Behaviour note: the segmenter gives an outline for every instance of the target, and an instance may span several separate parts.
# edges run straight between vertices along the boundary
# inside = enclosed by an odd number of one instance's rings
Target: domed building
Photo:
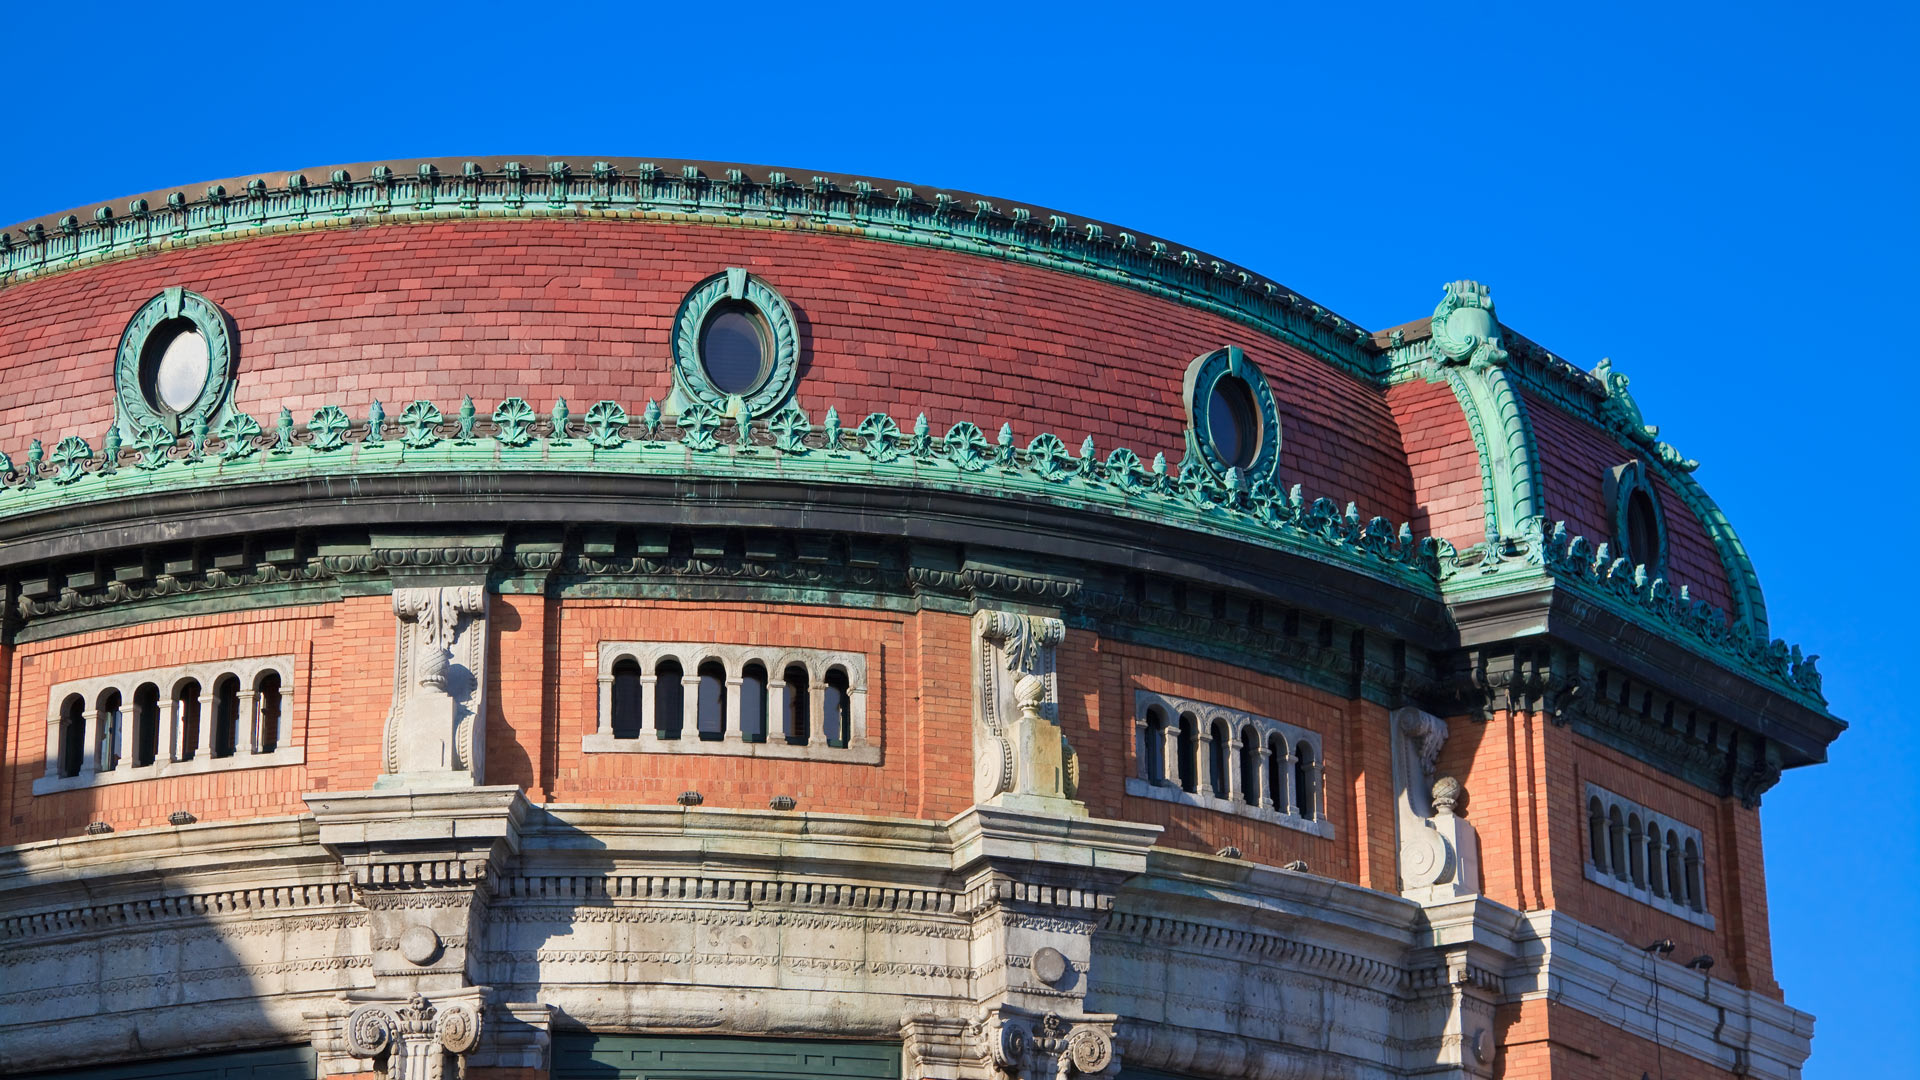
[[[707,163],[537,160],[354,165],[163,192],[13,227],[0,237],[0,666],[0,1073],[74,1080],[435,1080],[1173,1080],[1798,1076],[1813,1029],[1773,980],[1758,805],[1786,769],[1820,762],[1837,733],[1813,658],[1773,637],[1757,576],[1731,525],[1606,361],[1585,372],[1498,320],[1489,288],[1466,280],[1407,302],[1415,321],[1371,332],[1256,273],[1123,227],[954,191]]]

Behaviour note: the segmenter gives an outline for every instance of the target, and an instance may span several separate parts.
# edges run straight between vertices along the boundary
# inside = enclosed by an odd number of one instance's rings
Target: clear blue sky
[[[1906,1032],[1920,1013],[1920,765],[1909,723],[1916,577],[1911,321],[1917,231],[1915,5],[1452,5],[1154,5],[1136,17],[1123,5],[565,5],[155,8],[21,5],[6,14],[8,136],[0,142],[0,220],[8,222],[192,181],[370,159],[501,154],[719,159],[865,174],[978,192],[1126,224],[1247,264],[1371,328],[1429,314],[1443,281],[1468,276],[1493,285],[1502,319],[1584,367],[1608,355],[1630,376],[1648,419],[1689,456],[1754,553],[1777,632],[1820,653],[1834,710],[1853,724],[1824,767],[1789,773],[1764,803],[1777,974],[1792,1003],[1820,1017],[1808,1080],[1913,1075]]]

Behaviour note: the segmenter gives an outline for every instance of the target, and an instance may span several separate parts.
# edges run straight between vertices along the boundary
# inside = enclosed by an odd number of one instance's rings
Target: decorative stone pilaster
[[[1433,778],[1434,768],[1449,731],[1444,720],[1417,709],[1404,707],[1391,714],[1394,783],[1399,837],[1399,868],[1402,894],[1422,902],[1444,901],[1477,894],[1479,878],[1477,834],[1472,826],[1453,812],[1465,794],[1461,784],[1452,777]]]
[[[1060,730],[1057,717],[1058,689],[1054,666],[1054,650],[1065,634],[1060,619],[1002,611],[979,611],[974,616],[976,802],[1084,817],[1086,808],[1074,800],[1078,785],[1078,759]]]
[[[393,704],[386,725],[383,744],[383,774],[376,782],[377,789],[465,786],[481,783],[484,776],[485,661],[487,592],[483,584],[395,587],[392,600],[398,621]]]
[[[492,1003],[490,988],[479,984],[477,958],[496,882],[518,852],[527,803],[517,786],[311,794],[305,797],[318,827],[318,842],[340,861],[353,885],[353,897],[367,912],[373,988],[345,996],[309,1017],[324,1074],[375,1073],[389,1080],[430,1080],[462,1074],[447,1065],[474,1052],[513,1067],[545,1067],[548,1024],[545,1006]]]

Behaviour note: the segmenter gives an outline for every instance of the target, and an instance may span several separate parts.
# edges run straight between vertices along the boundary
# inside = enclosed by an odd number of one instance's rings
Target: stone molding
[[[758,757],[878,765],[882,747],[868,735],[868,656],[857,652],[769,646],[675,642],[602,641],[598,648],[598,716],[596,730],[582,737],[584,753],[660,753]],[[724,738],[716,740],[701,739],[697,729],[698,666],[709,660],[718,660],[727,671],[727,712]],[[636,738],[619,738],[614,734],[613,667],[624,658],[634,660],[640,668],[640,729]],[[656,724],[656,665],[671,658],[681,666],[683,685],[683,723],[680,739],[661,738]],[[781,724],[787,687],[784,675],[793,664],[805,668],[808,675],[808,742],[794,745],[772,730]],[[754,742],[744,738],[740,685],[746,665],[759,661],[768,675],[764,741]],[[828,742],[823,701],[827,673],[837,668],[847,676],[848,729],[843,747]]]
[[[1230,707],[1136,689],[1133,726],[1135,752],[1141,773],[1127,778],[1123,787],[1127,795],[1189,805],[1250,818],[1326,838],[1334,837],[1333,825],[1326,819],[1324,783],[1326,761],[1322,737],[1311,730]],[[1183,714],[1195,717],[1196,792],[1188,792],[1178,783],[1179,720]],[[1244,735],[1249,726],[1257,733],[1259,791],[1256,803],[1247,802],[1243,790],[1240,756]],[[1228,791],[1214,792],[1209,771],[1214,721],[1226,723],[1230,742],[1226,753]],[[1313,816],[1300,814],[1296,764],[1298,748],[1304,744],[1312,752]],[[1159,777],[1149,775],[1148,739],[1152,738],[1149,715],[1157,708],[1166,719],[1159,758],[1166,775]],[[1271,788],[1271,739],[1277,735],[1286,747],[1283,769],[1285,791],[1275,795]]]
[[[482,1032],[519,1031],[497,1043],[484,1033],[467,1064],[538,1067],[549,1009],[607,1031],[695,1026],[730,1035],[776,1034],[818,1025],[818,994],[834,994],[836,1026],[851,1038],[909,1038],[948,1080],[993,1080],[979,1054],[984,1017],[1033,1023],[1057,1013],[1068,1037],[1083,1024],[1111,1024],[1112,1051],[1130,1066],[1210,1072],[1209,1062],[1244,1059],[1247,1077],[1333,1069],[1365,1080],[1486,1075],[1475,1055],[1478,1010],[1541,997],[1729,1071],[1786,1080],[1806,1057],[1812,1019],[1777,1002],[1644,954],[1617,938],[1553,912],[1521,913],[1478,897],[1422,905],[1327,878],[1230,859],[1153,848],[1155,827],[979,807],[944,823],[774,812],[524,806],[513,789],[316,796],[316,819],[154,830],[27,845],[0,852],[0,918],[12,980],[32,994],[0,1028],[6,1069],[24,1072],[67,1052],[84,1031],[86,1045],[123,1046],[136,1014],[150,1050],[213,1049],[309,1035],[300,1011],[352,1013],[340,992],[393,1009],[417,991],[438,1009],[488,986]],[[444,908],[386,907],[368,901],[472,893],[484,878],[478,926],[489,943],[472,962],[489,982],[400,988],[380,951],[405,949],[404,934],[374,920],[431,918]],[[254,997],[259,1007],[229,1016],[219,1032],[169,1022],[175,1007],[128,1005],[151,979]],[[153,952],[166,972],[127,965],[110,991],[73,958],[132,935],[214,935],[185,953]],[[459,861],[421,854],[450,846],[489,852],[484,873],[460,883],[418,869]],[[366,914],[333,936],[303,920],[344,916],[347,877]],[[199,970],[194,959],[219,942],[250,957],[237,967]],[[1058,1080],[1057,1058],[1027,1062],[1028,1080]],[[181,890],[203,899],[176,902],[158,919],[147,906]],[[305,958],[264,959],[304,941]],[[321,844],[342,852],[350,873],[337,868]],[[753,1011],[726,1005],[751,989]]]
[[[1388,738],[1392,753],[1398,869],[1402,894],[1427,904],[1480,893],[1477,833],[1473,826],[1453,813],[1466,792],[1455,778],[1435,775],[1435,765],[1450,731],[1444,719],[1408,706],[1390,713]]]
[[[393,701],[383,734],[382,775],[376,786],[404,788],[427,784],[482,784],[484,767],[487,672],[487,588],[484,583],[403,585],[396,582],[391,599],[397,621]]]
[[[291,654],[198,663],[87,678],[57,684],[49,691],[45,775],[35,778],[32,788],[35,795],[137,781],[305,763],[305,749],[295,737],[301,729],[292,716],[295,659]],[[132,708],[136,689],[151,682],[158,689],[157,748],[152,765],[133,766],[135,729]],[[214,688],[218,680],[233,675],[239,683],[234,753],[217,759],[212,753]],[[67,700],[77,694],[83,700],[83,760],[77,776],[59,776],[62,709]],[[260,677],[270,671],[280,677],[280,712],[275,751],[258,751],[258,718],[254,715]],[[201,687],[198,739],[191,760],[173,760],[180,750],[181,719],[175,694],[180,686],[192,680]],[[107,690],[119,692],[120,709],[107,711],[98,706]],[[103,768],[102,751],[111,755]]]
[[[1059,618],[1005,610],[982,609],[973,613],[972,630],[975,802],[1054,813],[1085,814],[1084,807],[1074,801],[1079,782],[1079,761],[1058,724],[1059,687],[1055,668],[1055,647],[1064,639],[1065,627]]]

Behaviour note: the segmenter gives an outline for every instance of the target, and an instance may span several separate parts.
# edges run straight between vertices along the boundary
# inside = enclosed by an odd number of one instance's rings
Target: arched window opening
[[[1298,804],[1298,815],[1305,820],[1317,820],[1319,787],[1319,775],[1314,751],[1311,745],[1303,741],[1297,744],[1295,769],[1296,779],[1296,796]]]
[[[1636,886],[1644,886],[1646,882],[1646,870],[1644,860],[1643,834],[1641,821],[1637,813],[1629,815],[1628,828],[1628,841],[1630,853],[1630,870],[1632,882]]]
[[[1650,571],[1656,570],[1660,548],[1659,519],[1652,497],[1644,487],[1633,491],[1628,498],[1627,517],[1627,556],[1633,564],[1647,566]]]
[[[59,775],[64,778],[76,777],[81,773],[85,742],[85,701],[79,694],[72,694],[62,704],[59,715],[57,768]]]
[[[614,663],[611,670],[612,681],[610,706],[612,735],[617,739],[639,739],[643,724],[643,693],[642,670],[638,661],[630,657],[623,657]]]
[[[188,761],[194,759],[200,740],[201,714],[201,688],[198,681],[189,679],[175,687],[173,703],[174,723],[173,760],[178,761]]]
[[[1696,841],[1690,837],[1685,843],[1686,903],[1693,910],[1697,912],[1703,910],[1703,877],[1700,853]]]
[[[1279,813],[1288,813],[1290,802],[1287,782],[1290,771],[1288,766],[1286,745],[1282,736],[1276,733],[1268,738],[1267,779],[1272,808]]]
[[[1677,833],[1670,829],[1666,835],[1666,876],[1669,898],[1676,902],[1684,902],[1685,880],[1682,848]]]
[[[282,680],[279,672],[267,671],[257,679],[253,722],[254,746],[257,753],[270,754],[276,751],[280,735],[283,710]]]
[[[121,749],[121,735],[123,720],[121,695],[119,690],[110,688],[101,694],[97,702],[97,713],[100,718],[100,728],[96,750],[96,770],[112,771],[119,764]]]
[[[1143,737],[1143,744],[1138,750],[1144,777],[1149,783],[1160,785],[1167,783],[1167,774],[1165,766],[1165,747],[1168,724],[1165,712],[1156,707],[1149,709]]]
[[[1600,799],[1596,796],[1589,799],[1589,823],[1591,860],[1598,870],[1605,872],[1609,870],[1607,828],[1607,819]]]
[[[224,675],[217,680],[213,689],[213,726],[210,748],[212,757],[217,759],[231,757],[236,753],[239,724],[239,679],[232,675]]]
[[[1197,720],[1191,713],[1184,713],[1180,716],[1178,739],[1178,763],[1180,788],[1189,793],[1197,792],[1198,768],[1198,745]]]
[[[843,668],[833,667],[826,673],[823,697],[823,718],[828,745],[835,748],[844,748],[849,744],[851,731],[850,700],[850,686],[847,673]]]
[[[743,670],[740,694],[741,735],[747,742],[762,743],[766,741],[768,729],[768,676],[766,667],[757,661],[748,663]]]
[[[1619,807],[1615,806],[1609,809],[1610,866],[1614,875],[1618,880],[1624,881],[1628,880],[1629,874],[1627,851],[1626,829],[1623,815]]]
[[[683,670],[678,660],[667,658],[656,663],[655,712],[656,736],[661,739],[676,740],[680,738],[684,727],[684,697]]]
[[[804,746],[809,743],[811,734],[810,697],[810,678],[806,668],[799,664],[791,664],[785,669],[784,680],[785,688],[782,709],[783,730],[788,744]]]
[[[1646,838],[1645,859],[1648,886],[1654,895],[1663,899],[1666,895],[1661,836],[1662,832],[1657,822],[1649,821]]]
[[[726,735],[727,703],[726,673],[724,666],[716,660],[709,660],[700,664],[697,670],[699,680],[696,719],[698,738],[702,741],[721,741]]]
[[[1224,799],[1229,796],[1229,771],[1230,735],[1227,726],[1218,720],[1209,725],[1209,779],[1213,796]]]
[[[1258,808],[1260,804],[1261,771],[1259,765],[1259,755],[1260,739],[1252,726],[1246,726],[1241,733],[1239,756],[1240,776],[1243,802]]]
[[[152,683],[146,683],[136,689],[134,697],[135,726],[134,731],[134,763],[136,767],[146,767],[154,764],[158,756],[160,738],[161,716],[158,687]]]

